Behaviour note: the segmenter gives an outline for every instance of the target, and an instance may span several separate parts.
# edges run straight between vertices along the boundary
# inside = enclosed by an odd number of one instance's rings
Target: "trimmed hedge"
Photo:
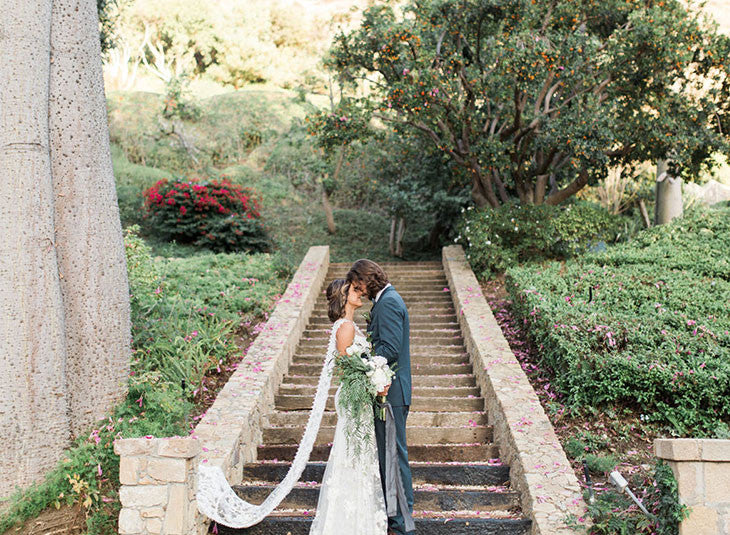
[[[580,406],[622,404],[638,409],[645,420],[667,424],[675,433],[726,437],[730,420],[730,236],[730,209],[695,213],[673,223],[646,231],[630,243],[616,246],[602,254],[591,254],[563,263],[552,262],[545,266],[512,268],[508,271],[507,288],[513,300],[516,313],[529,323],[531,336],[540,349],[542,361],[554,370],[555,385],[566,397],[566,404]]]

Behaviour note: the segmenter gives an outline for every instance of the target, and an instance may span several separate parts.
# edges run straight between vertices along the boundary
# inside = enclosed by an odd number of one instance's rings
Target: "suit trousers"
[[[406,421],[410,406],[392,406],[396,431],[397,452],[400,471],[409,510],[413,511],[414,498],[411,471],[409,465],[406,438]],[[385,422],[376,417],[375,422],[375,432],[381,478],[381,482],[385,496],[385,482],[386,478],[385,469]],[[402,535],[406,535],[404,520],[399,507],[397,516],[388,518],[389,530]]]

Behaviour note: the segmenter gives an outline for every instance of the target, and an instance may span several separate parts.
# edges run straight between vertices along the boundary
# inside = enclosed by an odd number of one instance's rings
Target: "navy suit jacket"
[[[409,315],[403,299],[392,285],[385,289],[378,300],[373,305],[367,330],[371,335],[374,354],[385,357],[392,368],[395,364],[395,376],[388,393],[387,398],[392,406],[410,406],[412,383],[411,376],[409,330]]]

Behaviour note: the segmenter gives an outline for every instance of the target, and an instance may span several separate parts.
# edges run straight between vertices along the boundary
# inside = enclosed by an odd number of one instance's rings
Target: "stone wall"
[[[266,324],[235,371],[198,424],[190,437],[121,439],[115,442],[115,452],[120,455],[120,498],[122,505],[119,520],[119,533],[125,535],[143,535],[163,533],[167,535],[202,535],[207,532],[207,519],[198,512],[195,497],[198,463],[208,463],[220,466],[232,485],[241,481],[243,465],[256,459],[257,446],[261,444],[264,419],[274,408],[274,396],[283,377],[287,371],[297,344],[306,326],[324,282],[329,265],[329,247],[310,247],[310,249]]]
[[[443,249],[443,263],[457,314],[479,387],[485,400],[487,412],[502,459],[509,464],[512,484],[520,494],[523,512],[532,522],[532,535],[554,535],[575,533],[564,525],[568,515],[582,516],[585,510],[579,483],[553,429],[533,389],[498,325],[460,246],[448,246]]]
[[[690,516],[680,524],[679,535],[730,535],[730,440],[700,439],[656,439],[655,444],[656,456],[667,461],[677,479],[680,502],[690,507]]]

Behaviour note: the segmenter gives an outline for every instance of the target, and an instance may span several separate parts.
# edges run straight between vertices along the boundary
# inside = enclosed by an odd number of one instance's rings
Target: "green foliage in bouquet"
[[[155,233],[166,239],[203,246],[217,252],[245,251],[250,252],[262,251],[269,248],[269,239],[260,218],[258,197],[254,192],[225,178],[206,180],[176,181],[160,180],[153,186],[144,191],[145,218]]]
[[[370,370],[359,353],[351,355],[336,356],[334,374],[339,377],[341,387],[338,401],[340,408],[347,412],[350,425],[346,431],[346,436],[356,455],[360,454],[362,446],[370,437],[370,428],[363,426],[364,420],[373,418],[373,401],[372,386],[366,374]]]

